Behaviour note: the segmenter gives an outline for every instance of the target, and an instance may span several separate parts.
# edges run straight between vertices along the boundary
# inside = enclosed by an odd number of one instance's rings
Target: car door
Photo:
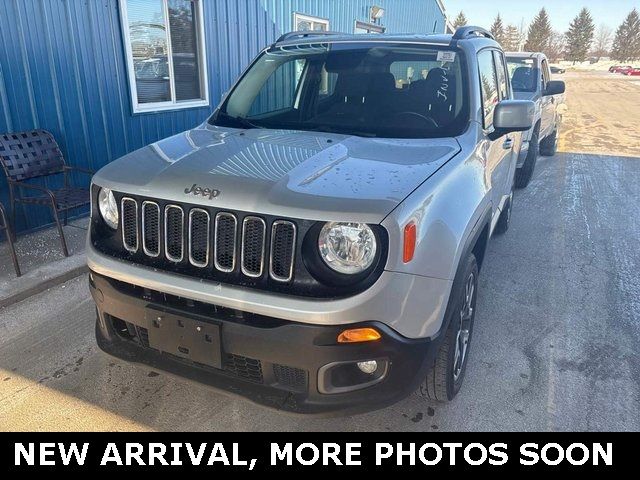
[[[499,167],[499,180],[502,187],[503,198],[511,193],[521,141],[521,132],[513,132],[503,137],[505,140],[500,143],[504,156]],[[510,82],[510,78],[504,53],[494,49],[494,59],[498,84],[499,101],[505,100],[509,100],[514,98]]]
[[[541,97],[541,122],[540,139],[541,139],[547,136],[552,132],[555,119],[555,105],[556,99],[552,96],[544,96],[548,83],[550,80],[550,72],[547,60],[542,58],[541,65],[541,89],[540,93]]]
[[[515,168],[515,161],[513,154],[515,143],[514,134],[507,134],[494,139],[488,138],[494,130],[493,123],[493,115],[496,105],[502,97],[506,98],[510,97],[510,92],[502,53],[493,49],[486,49],[479,52],[478,56],[479,76],[482,98],[483,127],[485,138],[486,172],[486,180],[490,186],[490,195],[493,207],[493,216],[492,229],[497,221],[506,195],[510,192],[513,179],[513,168]],[[500,59],[502,83],[499,84],[495,58]]]

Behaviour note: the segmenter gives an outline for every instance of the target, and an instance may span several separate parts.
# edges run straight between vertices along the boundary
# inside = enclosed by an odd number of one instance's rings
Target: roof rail
[[[490,32],[485,29],[481,27],[475,26],[463,26],[458,28],[457,28],[453,36],[453,39],[458,40],[474,36],[480,36],[495,40],[494,36]]]
[[[327,31],[318,31],[314,30],[312,31],[297,31],[286,33],[280,36],[276,41],[277,43],[295,38],[303,38],[313,36],[322,36],[339,35],[343,35],[339,32]]]

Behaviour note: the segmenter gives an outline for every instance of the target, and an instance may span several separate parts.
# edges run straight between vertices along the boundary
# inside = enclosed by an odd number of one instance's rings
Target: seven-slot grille
[[[180,206],[174,205],[167,205],[165,208],[164,218],[165,248],[165,255],[167,259],[173,262],[181,262],[184,257],[184,211]]]
[[[123,196],[121,203],[123,247],[129,252],[137,253],[141,244],[143,253],[149,257],[163,256],[172,263],[188,262],[195,267],[210,268],[227,273],[239,270],[243,275],[254,278],[262,277],[268,268],[269,277],[278,282],[290,282],[293,277],[296,243],[296,225],[288,220],[275,220],[268,229],[264,218],[252,215],[245,216],[241,223],[235,214],[228,212],[219,212],[213,217],[208,210],[196,207],[190,208],[168,203],[163,209],[155,201],[143,201],[139,210],[137,200]]]
[[[142,223],[143,245],[143,250],[146,255],[153,257],[158,257],[160,253],[160,208],[158,203],[146,201],[142,203]]]
[[[294,224],[288,221],[276,220],[272,226],[272,237],[270,256],[270,274],[272,278],[281,281],[288,281],[292,278],[293,272],[293,261],[296,237],[296,230]]]
[[[253,216],[249,216],[244,219],[242,230],[241,264],[242,272],[246,275],[252,277],[260,277],[263,271],[265,247],[266,227],[265,221],[258,217]]]
[[[138,249],[138,210],[136,201],[128,197],[124,197],[121,202],[122,216],[122,237],[124,248],[131,252],[136,252]]]
[[[210,218],[209,213],[205,210],[197,208],[192,208],[189,213],[189,260],[192,265],[199,267],[206,267],[209,261],[210,239]]]
[[[215,240],[214,244],[215,266],[218,270],[225,272],[231,272],[235,269],[237,226],[237,218],[231,213],[221,212],[216,215],[214,236]]]

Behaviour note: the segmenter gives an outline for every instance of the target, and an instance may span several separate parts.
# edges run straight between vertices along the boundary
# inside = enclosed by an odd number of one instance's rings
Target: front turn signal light
[[[373,341],[377,340],[381,338],[381,334],[373,328],[368,327],[362,328],[350,329],[346,330],[339,334],[337,339],[338,343],[356,343]]]
[[[416,225],[413,221],[405,226],[404,230],[403,253],[403,262],[406,263],[410,262],[413,258],[415,253],[416,241]]]

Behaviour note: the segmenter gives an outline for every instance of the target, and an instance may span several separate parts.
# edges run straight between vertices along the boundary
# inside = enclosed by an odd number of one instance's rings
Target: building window
[[[381,34],[385,32],[386,28],[382,25],[365,22],[355,20],[355,26],[354,33],[359,34],[376,33]]]
[[[209,105],[204,44],[204,32],[202,6],[202,0],[121,0],[120,4],[133,110],[135,113],[205,106]]]
[[[299,13],[294,13],[293,20],[293,31],[329,31],[329,20]]]

